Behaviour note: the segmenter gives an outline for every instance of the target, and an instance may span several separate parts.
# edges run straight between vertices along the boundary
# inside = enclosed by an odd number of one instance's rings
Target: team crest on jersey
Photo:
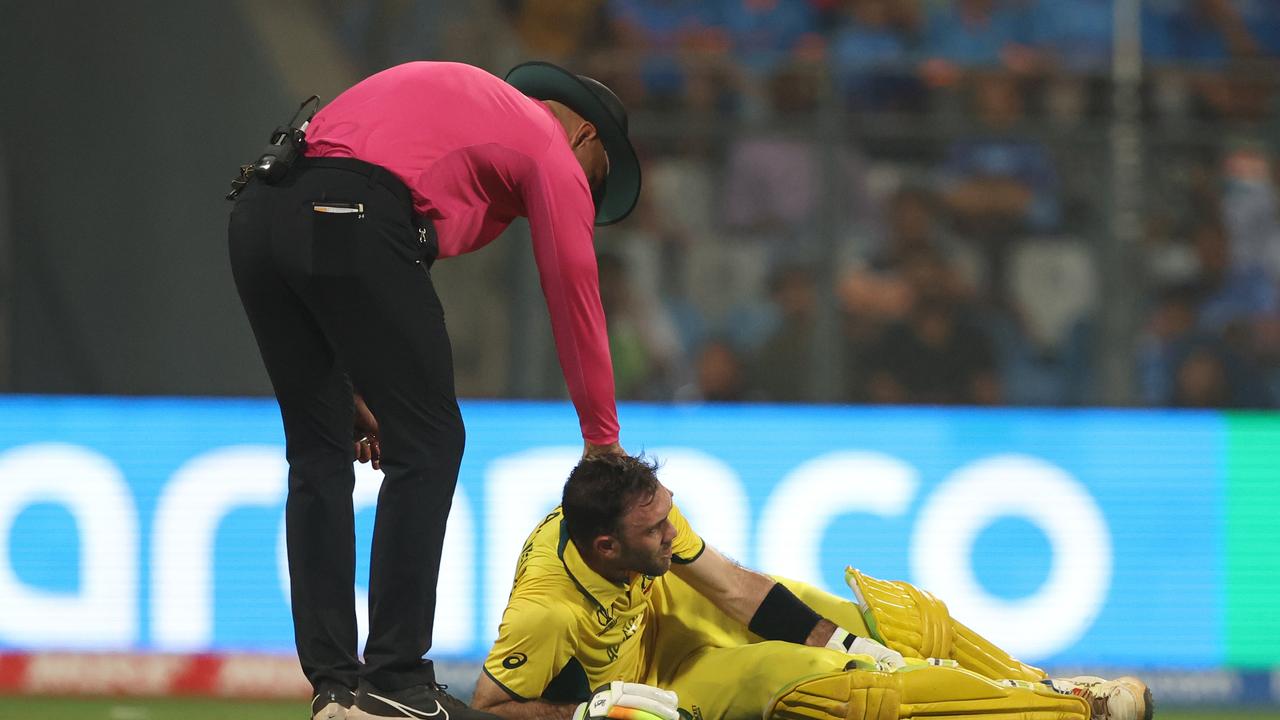
[[[624,641],[632,637],[638,630],[640,622],[640,616],[635,614],[624,627],[622,632],[623,632]]]
[[[692,711],[682,708],[678,708],[678,712],[679,720],[704,720],[704,717],[699,706],[695,705],[692,707]]]
[[[617,619],[613,618],[606,609],[602,607],[597,607],[596,614],[597,620],[602,626],[602,632],[611,628]]]

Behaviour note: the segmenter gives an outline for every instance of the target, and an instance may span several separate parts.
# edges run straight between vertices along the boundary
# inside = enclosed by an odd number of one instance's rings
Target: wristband
[[[748,624],[748,629],[767,640],[780,640],[803,645],[822,618],[781,583],[776,583],[761,602]]]
[[[836,650],[841,652],[850,653],[850,649],[857,637],[857,636],[839,627],[838,626],[825,646],[830,649]]]

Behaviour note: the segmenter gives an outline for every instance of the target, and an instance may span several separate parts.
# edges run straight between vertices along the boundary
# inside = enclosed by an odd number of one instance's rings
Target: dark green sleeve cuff
[[[515,701],[523,702],[527,702],[533,699],[524,697],[513,691],[491,674],[488,669],[482,666],[482,672],[508,695]]]
[[[678,564],[688,564],[694,562],[702,555],[706,548],[705,540],[700,539],[701,541],[701,545],[696,553],[692,557],[686,558],[676,555],[672,555],[672,562]]]

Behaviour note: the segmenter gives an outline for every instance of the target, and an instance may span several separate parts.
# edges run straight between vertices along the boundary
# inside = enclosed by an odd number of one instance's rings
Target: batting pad
[[[902,700],[898,717],[937,720],[1089,720],[1091,715],[1088,703],[1082,697],[1058,693],[1044,683],[1014,680],[996,681],[961,668],[926,666],[907,667],[890,675],[900,683]]]
[[[855,595],[867,626],[875,639],[910,658],[939,658],[956,660],[963,667],[993,680],[1007,679],[1037,681],[1047,677],[1043,671],[1019,661],[977,633],[951,618],[945,604],[929,593],[904,582],[879,580],[848,566],[845,572],[846,582]]]
[[[768,703],[763,717],[767,720],[898,720],[901,699],[897,679],[890,674],[877,672],[847,671],[813,676],[799,680],[786,687]]]
[[[1089,705],[1080,697],[1060,694],[1040,683],[1021,681],[994,681],[960,668],[921,665],[903,669],[893,673],[850,671],[813,676],[793,683],[771,700],[764,715],[765,720],[1029,720],[1090,720]]]

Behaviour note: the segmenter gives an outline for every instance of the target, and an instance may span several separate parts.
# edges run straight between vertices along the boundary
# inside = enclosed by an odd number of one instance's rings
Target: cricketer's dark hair
[[[595,538],[604,535],[618,536],[620,521],[625,512],[636,504],[650,502],[660,485],[657,476],[658,463],[641,456],[608,455],[584,459],[573,469],[564,487],[561,504],[567,532],[579,549],[587,549]]]

